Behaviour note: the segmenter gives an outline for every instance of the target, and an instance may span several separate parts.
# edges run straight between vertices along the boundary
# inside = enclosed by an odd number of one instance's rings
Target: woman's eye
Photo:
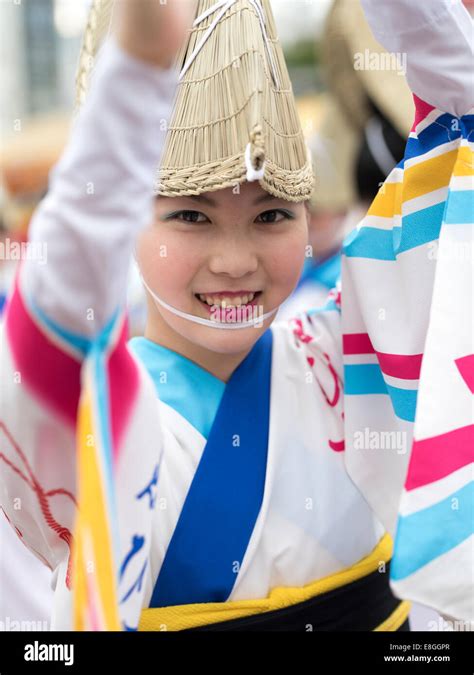
[[[185,222],[193,223],[204,222],[207,220],[206,216],[200,212],[191,210],[182,210],[184,211],[177,212],[172,216],[178,220],[181,220]]]
[[[275,223],[279,222],[284,219],[290,217],[289,214],[281,210],[270,210],[260,214],[257,218],[257,222],[270,223]]]

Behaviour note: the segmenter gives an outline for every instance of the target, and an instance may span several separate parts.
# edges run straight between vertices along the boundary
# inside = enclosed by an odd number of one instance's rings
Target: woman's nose
[[[226,274],[231,277],[239,278],[254,272],[258,269],[258,257],[257,252],[254,247],[247,239],[233,239],[225,241],[221,240],[211,254],[209,261],[209,267],[211,272],[215,274]]]

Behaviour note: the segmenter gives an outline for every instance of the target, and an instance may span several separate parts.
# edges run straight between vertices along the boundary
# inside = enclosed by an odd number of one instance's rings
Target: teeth
[[[232,298],[226,296],[221,298],[215,297],[211,295],[203,294],[199,294],[199,298],[204,302],[211,306],[219,306],[222,308],[238,306],[245,305],[252,301],[256,294],[254,293],[250,293],[242,296],[236,296]]]

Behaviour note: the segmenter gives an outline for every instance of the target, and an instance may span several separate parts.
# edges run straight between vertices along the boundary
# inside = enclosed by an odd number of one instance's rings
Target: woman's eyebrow
[[[217,207],[218,205],[214,200],[203,195],[183,195],[174,199],[190,199],[197,202],[202,202],[207,204],[213,207]],[[155,195],[155,199],[158,200],[160,197],[160,195]]]
[[[190,195],[187,197],[196,201],[201,201],[213,207],[217,207],[218,205],[214,200],[201,194],[202,195]],[[253,204],[256,205],[268,201],[275,201],[279,199],[279,198],[268,193],[259,196],[254,200]]]
[[[275,196],[270,194],[265,194],[260,196],[254,201],[254,205],[260,204],[260,203],[268,201],[276,200],[279,199]]]
[[[217,204],[213,199],[201,194],[202,195],[187,195],[186,197],[195,201],[199,202],[203,202],[207,204],[212,207],[216,207],[218,205]]]
[[[215,200],[202,194],[198,195],[187,195],[183,198],[192,200],[199,203],[199,202],[204,203],[212,207],[217,208],[218,204]],[[279,198],[268,193],[259,196],[254,200],[253,204],[257,205],[264,202],[271,201],[275,201]]]

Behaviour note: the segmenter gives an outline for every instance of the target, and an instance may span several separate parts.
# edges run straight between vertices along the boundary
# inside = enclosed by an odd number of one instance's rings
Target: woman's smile
[[[201,303],[206,305],[209,307],[218,306],[223,308],[230,307],[236,307],[256,304],[262,293],[262,291],[255,291],[246,290],[242,291],[224,291],[214,292],[196,293],[195,296]]]
[[[236,292],[220,291],[221,292],[203,293],[196,293],[195,296],[206,316],[211,316],[218,321],[227,321],[240,322],[249,320],[253,315],[258,305],[261,305],[261,301],[262,291],[240,291]],[[261,310],[263,314],[262,306]]]

